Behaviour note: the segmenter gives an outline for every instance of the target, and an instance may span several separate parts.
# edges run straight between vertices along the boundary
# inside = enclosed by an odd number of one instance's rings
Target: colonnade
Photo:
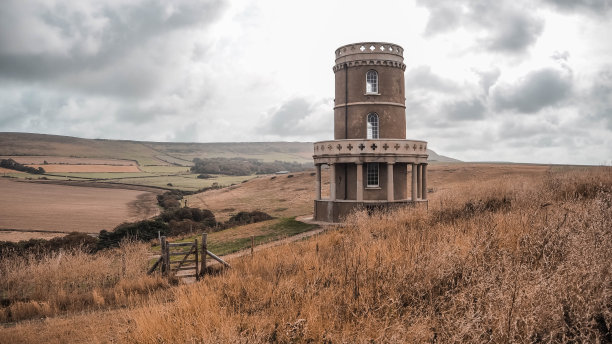
[[[411,163],[412,167],[411,198],[412,201],[421,200],[427,200],[427,163]],[[364,192],[363,173],[363,162],[357,162],[356,193],[356,202],[364,201],[363,196]],[[394,174],[393,170],[394,162],[387,162],[387,201],[395,201],[394,196]],[[336,201],[336,173],[334,164],[329,164],[330,168],[330,201]],[[315,182],[316,194],[316,200],[321,200],[321,164],[316,164],[316,178]]]

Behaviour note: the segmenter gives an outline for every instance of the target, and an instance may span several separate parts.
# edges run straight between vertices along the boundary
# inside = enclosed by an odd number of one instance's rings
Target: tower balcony
[[[391,139],[344,139],[340,140],[332,140],[315,142],[313,145],[313,158],[315,164],[356,163],[372,162],[405,163],[419,164],[427,162],[427,142],[419,140]]]

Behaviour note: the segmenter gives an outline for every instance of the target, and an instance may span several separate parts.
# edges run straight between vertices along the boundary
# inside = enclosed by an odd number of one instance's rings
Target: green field
[[[128,178],[109,181],[114,182],[147,186],[151,186],[176,189],[188,191],[195,191],[204,188],[213,186],[214,182],[221,186],[229,186],[233,184],[238,184],[256,177],[255,175],[245,176],[236,176],[216,175],[215,178],[205,179],[198,179],[196,174],[186,174],[182,175],[149,176],[142,178]]]
[[[208,250],[217,255],[227,255],[250,247],[251,241],[252,225],[243,225],[208,234]],[[262,227],[257,229],[257,233],[254,237],[255,246],[278,240],[283,238],[292,236],[315,229],[318,225],[304,223],[296,220],[292,217],[269,220],[261,223]],[[178,240],[170,240],[175,243],[186,242],[192,242],[196,239],[201,240],[201,233]],[[153,252],[159,253],[159,244],[152,247]]]
[[[130,172],[126,173],[110,172],[55,172],[45,176],[58,176],[77,179],[101,179],[105,180],[110,179],[121,179],[128,178],[145,177],[152,176],[152,174],[143,172]]]
[[[139,167],[143,172],[156,173],[176,174],[181,173],[188,173],[189,171],[189,167],[181,166],[163,166],[158,165],[154,166],[139,166]]]
[[[17,179],[40,180],[68,180],[91,181],[101,183],[112,183],[149,186],[167,189],[175,189],[185,191],[194,191],[213,186],[213,184],[223,187],[241,183],[257,177],[256,175],[240,176],[214,175],[208,179],[197,179],[198,174],[188,174],[148,173],[144,172],[132,173],[111,173],[107,172],[99,173],[55,173],[42,175],[16,172],[14,173],[1,173],[0,177]],[[173,167],[178,168],[186,169],[184,167]]]

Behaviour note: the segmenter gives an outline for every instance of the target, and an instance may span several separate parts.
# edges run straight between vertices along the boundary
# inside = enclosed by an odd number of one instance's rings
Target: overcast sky
[[[333,138],[334,49],[344,44],[366,41],[392,42],[405,47],[407,138],[427,140],[433,151],[463,160],[593,164],[612,163],[612,0],[385,1],[178,0],[91,0],[3,0],[0,9],[0,130],[67,135],[80,137],[164,141],[313,141]]]

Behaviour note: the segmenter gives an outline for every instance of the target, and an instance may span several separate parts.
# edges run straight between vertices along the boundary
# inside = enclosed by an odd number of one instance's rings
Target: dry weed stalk
[[[107,306],[131,305],[137,295],[146,294],[161,287],[168,286],[161,278],[145,276],[149,254],[146,244],[124,243],[119,249],[111,250],[92,255],[80,250],[65,251],[41,257],[30,256],[23,258],[0,259],[0,292],[5,304],[0,310],[0,322],[15,321],[37,317],[45,317],[72,311],[87,309],[98,309]]]

